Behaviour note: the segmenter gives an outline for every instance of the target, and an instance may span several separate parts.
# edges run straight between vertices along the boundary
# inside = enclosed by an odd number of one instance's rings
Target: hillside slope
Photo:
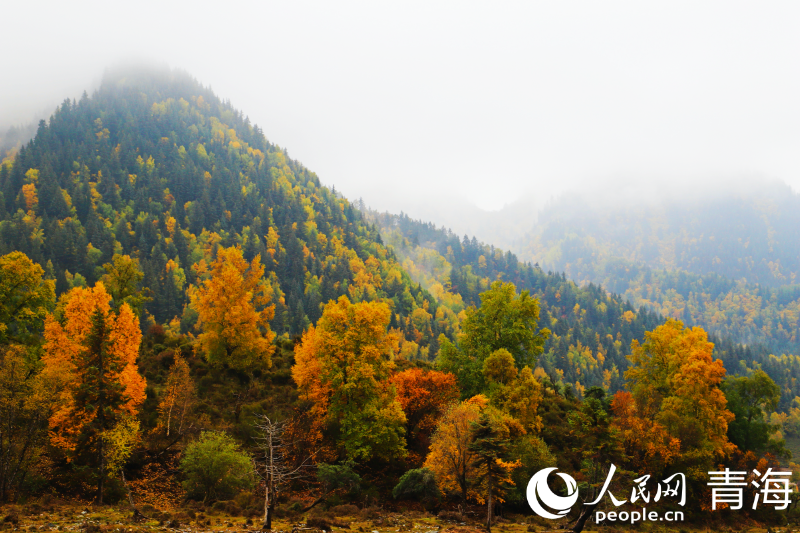
[[[645,332],[663,322],[665,317],[648,306],[634,307],[625,296],[609,292],[601,286],[590,283],[579,285],[563,274],[543,271],[540,267],[521,261],[513,254],[464,236],[460,238],[451,231],[405,216],[371,211],[366,216],[380,226],[384,242],[391,247],[411,276],[434,294],[455,293],[467,304],[479,305],[479,294],[495,278],[514,282],[519,290],[528,290],[539,298],[541,310],[540,324],[551,329],[553,334],[547,342],[540,363],[554,381],[569,384],[579,390],[594,385],[601,385],[613,391],[621,388],[624,370],[628,368],[631,340],[642,340]],[[711,336],[715,346],[715,357],[721,358],[730,374],[746,374],[750,369],[760,366],[780,384],[783,391],[782,407],[786,407],[799,392],[800,358],[793,356],[774,357],[764,344],[743,345],[733,340],[735,333]]]
[[[541,264],[545,268],[563,272],[577,282],[598,284],[625,297],[636,307],[642,306],[748,345],[762,345],[776,355],[800,353],[800,197],[783,184],[752,182],[738,188],[722,189],[687,198],[667,194],[660,200],[622,202],[608,198],[589,198],[588,194],[564,196],[541,213],[538,225],[518,246],[521,258]]]
[[[377,230],[365,223],[349,202],[321,184],[317,176],[270,142],[244,115],[182,72],[147,71],[109,73],[97,93],[61,104],[48,123],[40,122],[35,138],[0,165],[0,254],[19,249],[44,266],[60,294],[75,285],[92,284],[105,272],[102,267],[116,252],[139,257],[152,298],[146,309],[159,324],[184,316],[184,331],[193,319],[185,314],[186,288],[197,280],[192,265],[212,254],[216,246],[241,245],[248,260],[260,253],[277,299],[277,311],[271,327],[279,334],[297,335],[321,316],[321,304],[345,294],[352,300],[385,299],[393,305],[392,326],[411,334],[407,318],[418,308],[436,312],[436,301],[409,278],[380,240]],[[418,342],[425,348],[443,332],[431,322],[431,334]]]

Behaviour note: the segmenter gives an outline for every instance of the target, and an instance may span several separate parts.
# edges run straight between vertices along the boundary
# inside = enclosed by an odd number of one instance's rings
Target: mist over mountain
[[[737,181],[694,191],[685,188],[657,191],[656,198],[609,190],[604,194],[576,193],[565,195],[542,210],[538,222],[517,248],[522,257],[567,273],[579,282],[596,279],[596,272],[608,259],[620,259],[657,269],[678,270],[700,275],[719,274],[730,279],[776,287],[797,282],[800,271],[800,197],[785,184],[775,181]]]

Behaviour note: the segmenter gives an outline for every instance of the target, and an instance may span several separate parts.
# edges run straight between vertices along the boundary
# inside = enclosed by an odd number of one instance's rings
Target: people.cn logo
[[[579,496],[576,482],[574,478],[567,474],[561,473],[557,473],[567,485],[567,496],[559,496],[552,492],[547,482],[549,474],[558,469],[553,467],[542,470],[536,473],[531,479],[528,484],[526,494],[529,504],[533,510],[540,516],[549,519],[556,519],[561,518],[566,515],[577,501]],[[542,504],[558,512],[555,514],[545,509]]]

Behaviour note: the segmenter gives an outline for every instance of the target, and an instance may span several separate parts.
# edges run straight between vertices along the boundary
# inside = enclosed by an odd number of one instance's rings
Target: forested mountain
[[[436,313],[436,301],[410,279],[380,241],[377,230],[364,223],[350,203],[319,183],[318,177],[271,143],[244,116],[187,75],[172,71],[110,72],[96,94],[62,104],[48,122],[41,121],[33,141],[6,157],[0,169],[0,255],[17,249],[45,267],[48,276],[55,278],[58,295],[74,286],[94,284],[105,272],[101,265],[111,262],[113,254],[128,254],[139,259],[151,299],[145,306],[159,324],[183,316],[184,332],[193,318],[184,314],[187,287],[198,280],[193,265],[212,256],[218,246],[240,245],[248,261],[260,253],[278,305],[271,326],[278,334],[298,335],[321,316],[321,304],[344,294],[354,301],[385,298],[393,302],[392,326],[413,334],[408,318],[419,308],[426,318]],[[443,330],[428,319],[430,332],[417,341],[426,350]]]
[[[541,267],[521,261],[513,254],[464,236],[460,238],[451,231],[407,216],[369,211],[367,218],[379,224],[384,242],[393,249],[410,275],[434,294],[442,294],[446,289],[460,295],[467,304],[479,304],[478,293],[484,290],[494,278],[511,281],[521,290],[528,290],[539,299],[541,310],[541,324],[551,329],[553,334],[547,341],[540,363],[554,379],[581,389],[596,384],[616,391],[622,384],[622,372],[627,369],[632,340],[642,338],[644,333],[663,321],[668,314],[654,311],[651,302],[642,302],[638,308],[632,305],[627,295],[611,293],[605,288],[590,282],[579,285],[562,274],[544,271]],[[713,339],[716,345],[715,356],[720,357],[731,373],[746,373],[759,366],[764,368],[783,388],[782,406],[787,408],[795,396],[800,394],[800,358],[790,355],[777,357],[762,343],[743,345],[733,340],[739,338],[739,331],[733,328],[723,331]]]
[[[367,222],[352,204],[320,184],[318,177],[271,143],[244,115],[184,74],[169,71],[111,72],[95,95],[62,103],[48,123],[41,122],[33,142],[9,153],[0,168],[0,253],[23,251],[55,280],[56,293],[97,282],[116,253],[137,257],[145,274],[150,320],[189,331],[197,318],[188,304],[187,289],[198,282],[197,264],[211,259],[219,246],[241,245],[246,261],[260,254],[277,306],[270,326],[277,334],[298,335],[321,317],[323,303],[345,294],[353,301],[385,299],[392,304],[391,326],[404,333],[406,356],[432,360],[438,351],[440,333],[454,340],[466,306],[481,304],[478,295],[499,278],[539,297],[542,308],[541,323],[552,331],[540,364],[552,379],[580,390],[595,384],[618,390],[632,343],[668,315],[705,327],[724,338],[752,345],[748,355],[732,344],[723,355],[734,366],[766,361],[768,353],[797,355],[800,302],[797,286],[774,287],[794,279],[798,270],[796,197],[781,189],[769,189],[757,202],[734,195],[705,206],[675,203],[661,209],[623,208],[614,212],[593,207],[580,198],[567,198],[542,213],[538,231],[527,254],[566,274],[552,274],[518,260],[513,254],[408,218],[370,213]],[[373,223],[377,223],[391,246],[387,249]],[[763,282],[732,281],[723,274]],[[775,375],[792,393],[796,386]]]
[[[54,493],[96,502],[139,501],[154,510],[191,504],[206,511],[262,516],[265,531],[279,518],[300,522],[310,510],[363,512],[413,499],[432,510],[450,505],[458,521],[471,503],[486,504],[490,525],[496,496],[518,511],[526,511],[526,485],[534,473],[554,464],[573,473],[587,490],[599,490],[610,465],[621,465],[612,489],[629,489],[638,471],[660,478],[686,471],[692,510],[703,510],[706,472],[720,464],[737,468],[774,467],[785,451],[779,430],[800,435],[800,357],[773,357],[766,350],[686,327],[599,285],[544,270],[498,248],[404,216],[374,213],[323,186],[317,176],[270,142],[245,116],[182,72],[145,70],[109,73],[97,93],[63,103],[29,143],[9,152],[0,165],[0,480],[0,502]],[[184,517],[205,530],[211,521],[193,512]]]
[[[783,184],[753,182],[735,187],[705,192],[694,197],[677,197],[667,193],[659,200],[637,199],[624,203],[612,198],[600,199],[578,194],[565,196],[542,211],[535,229],[517,246],[522,258],[541,264],[544,268],[562,271],[579,284],[594,283],[625,297],[636,307],[645,306],[662,314],[704,327],[710,332],[752,346],[761,345],[777,356],[800,353],[800,197]]]

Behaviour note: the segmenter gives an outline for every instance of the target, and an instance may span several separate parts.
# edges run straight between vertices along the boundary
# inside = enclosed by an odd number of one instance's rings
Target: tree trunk
[[[128,485],[125,477],[124,470],[121,470],[121,477],[127,496],[130,505],[133,510],[133,517],[134,521],[140,521],[144,519],[144,515],[140,512],[136,506],[133,498],[132,493]]]
[[[97,500],[99,505],[103,505],[104,480],[105,474],[104,447],[103,442],[101,436],[99,447],[99,470],[98,489]]]
[[[268,508],[267,529],[271,530],[272,517],[274,516],[275,499],[273,498],[270,503]]]
[[[330,493],[330,491],[326,492],[322,495],[316,500],[313,503],[301,510],[301,513],[304,513],[310,510],[314,507],[320,503],[325,500]]]
[[[488,480],[487,509],[487,532],[491,533],[492,513],[493,502],[492,493],[492,480],[490,476]]]
[[[274,491],[274,465],[272,432],[268,432],[268,439],[267,443],[268,449],[268,459],[267,474],[265,482],[265,512],[263,528],[265,530],[271,530],[272,517],[273,513],[275,496]]]

